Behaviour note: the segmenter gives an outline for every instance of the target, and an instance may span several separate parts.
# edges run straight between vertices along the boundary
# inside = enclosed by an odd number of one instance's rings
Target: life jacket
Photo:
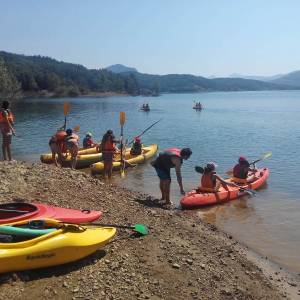
[[[105,152],[113,152],[115,151],[115,147],[116,147],[114,142],[109,139],[109,140],[104,143],[103,142],[102,151]]]
[[[198,190],[202,191],[203,192],[214,192],[214,191],[216,184],[216,180],[212,177],[216,174],[213,170],[213,172],[206,173],[206,174],[204,173],[201,178],[200,186]]]
[[[160,153],[156,160],[152,163],[152,166],[156,168],[165,170],[169,171],[170,168],[174,168],[175,166],[172,161],[172,157],[176,157],[180,158],[182,164],[182,159],[180,154],[181,150],[177,148],[168,148],[170,149],[166,149],[164,152]]]
[[[64,130],[60,130],[58,131],[57,131],[54,137],[55,137],[56,141],[56,143],[62,153],[65,153],[66,151],[65,138],[67,134],[66,133]]]
[[[10,122],[13,123],[14,121],[14,116],[12,112],[8,109],[1,109],[0,112],[0,122],[6,122],[6,120],[3,115],[4,111],[5,112],[7,113],[7,117]]]
[[[247,179],[248,172],[249,168],[246,166],[240,165],[242,164],[239,164],[235,165],[235,166],[233,170],[233,177],[241,179]]]
[[[142,152],[142,144],[139,142],[134,142],[132,147],[130,151],[130,154],[133,155],[140,155]]]

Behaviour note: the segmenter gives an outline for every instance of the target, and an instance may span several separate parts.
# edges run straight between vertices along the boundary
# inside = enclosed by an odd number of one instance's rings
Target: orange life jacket
[[[110,140],[109,140],[105,142],[102,148],[102,151],[105,152],[114,152],[115,150],[115,143]]]
[[[201,178],[201,187],[203,188],[207,188],[214,189],[216,185],[215,179],[214,181],[213,179],[213,175],[216,173],[214,172],[208,172],[210,173],[203,174]]]
[[[66,151],[65,138],[67,134],[66,133],[64,130],[59,130],[61,131],[57,131],[56,135],[55,133],[56,143],[59,148],[61,152],[61,153],[65,153]]]
[[[1,109],[0,112],[0,122],[5,122],[6,120],[3,115],[4,111],[5,112],[7,113],[7,117],[9,121],[13,123],[14,121],[14,116],[12,112],[8,109]]]

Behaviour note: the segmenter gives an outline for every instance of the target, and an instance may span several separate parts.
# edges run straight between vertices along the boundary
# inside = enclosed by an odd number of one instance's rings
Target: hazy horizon
[[[117,63],[136,68],[139,72],[153,74],[190,74],[208,77],[227,77],[236,72],[245,76],[270,76],[289,73],[300,69],[300,57],[298,53],[300,42],[297,20],[300,9],[300,2],[293,0],[283,2],[267,0],[262,3],[258,0],[238,2],[231,0],[223,0],[201,1],[191,0],[186,3],[176,0],[143,2],[136,0],[111,1],[109,2],[93,0],[86,2],[75,2],[71,0],[47,0],[40,2],[32,0],[22,2],[17,0],[0,0],[1,11],[6,12],[0,18],[0,50],[19,54],[48,56],[57,60],[84,65],[88,68],[104,68]]]

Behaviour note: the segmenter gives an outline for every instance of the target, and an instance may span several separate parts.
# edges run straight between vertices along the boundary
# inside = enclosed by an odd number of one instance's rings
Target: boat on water
[[[203,108],[202,104],[200,102],[196,102],[194,106],[193,105],[193,109],[198,110],[202,110]]]
[[[33,269],[52,266],[59,265],[75,261],[85,257],[100,249],[112,239],[116,233],[116,229],[112,227],[97,227],[77,225],[75,224],[62,223],[56,220],[48,219],[44,220],[26,221],[22,221],[6,225],[0,225],[0,273]]]
[[[150,111],[150,107],[148,103],[147,104],[143,104],[141,108],[139,109],[142,111],[147,111],[145,112]]]
[[[70,209],[39,203],[32,203],[15,202],[9,203],[0,204],[0,224],[4,224],[9,223],[25,220],[41,218],[48,218],[55,219],[61,221],[73,223],[82,223],[91,222],[99,219],[102,215],[102,211],[86,210],[80,210]]]
[[[222,185],[217,193],[200,192],[193,190],[185,195],[180,202],[181,206],[185,208],[190,208],[210,205],[223,203],[232,200],[236,199],[243,196],[247,194],[247,192],[240,189],[242,188],[255,190],[262,186],[267,180],[269,176],[269,168],[263,168],[256,171],[254,175],[254,179],[251,183],[240,185],[240,187],[235,187],[229,186],[227,191]],[[229,182],[234,182],[234,178],[230,178],[226,180]]]
[[[125,162],[125,167],[127,167],[131,165],[141,164],[145,162],[149,159],[154,156],[157,151],[158,147],[157,143],[152,145],[144,147],[143,145],[142,149],[142,153],[138,155],[134,155],[130,154],[130,149],[126,149],[125,155],[125,159],[126,163]],[[93,174],[103,173],[104,169],[104,165],[103,162],[99,162],[90,166],[91,172]],[[120,155],[117,155],[115,160],[113,163],[113,170],[115,171],[120,170],[121,166],[121,160]]]

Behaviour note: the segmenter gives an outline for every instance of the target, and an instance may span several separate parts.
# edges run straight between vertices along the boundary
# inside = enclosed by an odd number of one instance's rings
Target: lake
[[[71,107],[67,122],[67,127],[81,126],[80,134],[82,140],[86,131],[92,131],[96,140],[100,140],[107,129],[113,129],[117,137],[120,133],[119,118],[119,111],[126,111],[125,137],[130,139],[139,134],[142,130],[161,118],[161,121],[143,136],[142,140],[144,144],[158,143],[160,150],[171,147],[190,147],[194,153],[189,160],[184,162],[182,170],[185,190],[187,191],[198,185],[200,175],[194,172],[194,165],[204,165],[211,160],[218,164],[218,173],[222,175],[235,164],[239,156],[244,155],[251,161],[272,150],[273,156],[258,165],[270,167],[270,177],[267,184],[258,192],[256,197],[246,197],[221,205],[193,211],[207,221],[213,223],[256,251],[292,271],[300,272],[300,186],[298,176],[300,145],[300,91],[267,91],[265,92],[236,92],[189,94],[166,94],[156,98],[137,97],[79,98],[69,99]],[[13,140],[13,154],[15,158],[30,161],[39,160],[40,153],[49,152],[48,139],[64,122],[63,107],[64,99],[26,99],[15,103],[12,107],[16,117],[16,130],[20,137]],[[113,180],[121,185],[159,197],[158,182],[154,169],[148,163],[125,172],[127,178],[121,179],[117,173]],[[172,200],[177,203],[181,199],[174,171],[172,177]],[[192,109],[194,101],[201,101],[204,111],[196,111]],[[143,112],[138,109],[144,103],[149,103],[151,112]]]

